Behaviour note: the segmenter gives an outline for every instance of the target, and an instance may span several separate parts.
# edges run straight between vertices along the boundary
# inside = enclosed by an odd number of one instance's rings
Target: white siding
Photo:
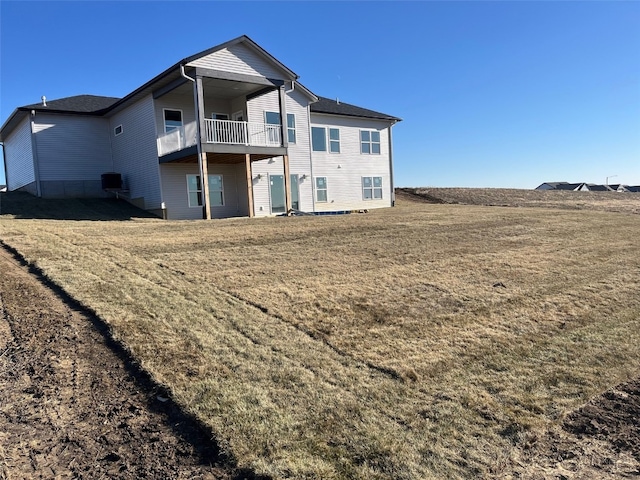
[[[109,136],[109,123],[107,119],[103,118],[84,116],[56,115],[38,113],[35,118],[34,127],[40,177],[40,182],[55,181],[83,181],[87,180],[100,181],[103,173],[109,172],[113,169]]]
[[[378,208],[391,206],[389,151],[389,122],[342,116],[321,115],[311,113],[311,126],[326,127],[328,136],[328,128],[338,128],[340,132],[340,154],[333,154],[328,152],[312,152],[313,177],[327,177],[327,202],[315,202],[315,211],[333,211]],[[360,153],[360,129],[376,130],[380,131],[381,153],[377,155]],[[362,181],[362,176],[382,177],[383,198],[379,200],[363,200]],[[327,137],[327,151],[329,148],[329,141]]]
[[[202,207],[189,207],[186,174],[198,174],[198,164],[193,164],[165,164],[161,165],[162,186],[164,194],[164,199],[167,210],[168,219],[202,219]],[[248,204],[244,164],[230,165],[212,164],[208,166],[209,174],[218,174],[223,176],[224,199],[224,206],[212,207],[211,212],[212,218],[224,218],[238,216],[248,216]]]
[[[247,101],[248,119],[249,122],[263,123],[265,120],[264,112],[266,111],[279,112],[279,94],[278,90],[273,90],[257,97],[251,99]]]
[[[112,170],[122,174],[124,184],[130,191],[131,199],[143,199],[143,208],[150,210],[160,209],[162,200],[156,138],[156,127],[154,119],[154,102],[150,95],[116,114],[110,118],[110,131],[114,164]],[[113,130],[118,125],[123,125],[123,133],[115,137]]]
[[[313,212],[313,197],[311,173],[310,140],[310,135],[308,109],[309,99],[305,95],[295,90],[287,95],[286,102],[286,107],[287,113],[291,113],[295,115],[296,127],[296,144],[289,144],[289,151],[290,173],[299,175],[299,194],[300,204],[299,209],[308,212]],[[305,175],[304,179],[300,178]]]
[[[241,74],[265,77],[275,79],[287,79],[287,75],[266,58],[245,45],[240,43],[215,52],[195,60],[186,65],[224,71]]]
[[[30,118],[26,117],[7,138],[4,142],[4,150],[6,165],[7,183],[7,187],[9,191],[23,187],[35,181],[35,174],[31,138]]]

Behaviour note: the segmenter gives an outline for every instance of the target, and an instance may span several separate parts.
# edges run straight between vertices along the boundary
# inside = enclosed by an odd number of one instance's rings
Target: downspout
[[[316,201],[315,190],[315,179],[313,175],[313,158],[312,147],[311,126],[310,109],[310,105],[308,105],[307,108],[308,127],[309,143],[310,168],[312,198],[312,210],[315,214],[316,210],[315,205]]]
[[[390,184],[391,192],[390,190],[391,200],[391,207],[395,206],[395,191],[394,182],[393,163],[393,159],[392,136],[392,127],[397,122],[392,122],[389,127],[389,133],[388,137],[389,143],[389,164],[390,180]]]
[[[202,193],[203,201],[203,212],[206,207],[204,204],[205,199],[204,196],[204,182],[205,182],[202,158],[201,132],[200,125],[200,120],[199,103],[197,97],[196,80],[185,74],[184,65],[180,64],[180,70],[181,76],[193,83],[194,87],[194,103],[196,123],[196,139],[198,163],[200,182],[200,189]]]
[[[32,153],[34,166],[34,174],[36,185],[36,189],[37,197],[41,197],[42,194],[41,189],[38,154],[36,142],[35,131],[35,121],[34,119],[36,114],[35,110],[31,110],[30,128],[31,132]]]

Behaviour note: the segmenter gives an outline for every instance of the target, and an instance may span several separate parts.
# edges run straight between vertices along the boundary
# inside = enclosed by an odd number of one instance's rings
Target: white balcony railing
[[[207,143],[233,144],[251,146],[276,147],[281,146],[280,125],[249,122],[211,119],[205,119],[206,139]]]
[[[192,146],[196,144],[197,132],[196,124],[195,121],[174,129],[159,136],[157,140],[158,155],[161,156]]]
[[[275,147],[281,146],[281,125],[236,121],[205,119],[205,135],[206,143],[230,144],[250,146]],[[195,145],[197,136],[196,122],[192,122],[159,136],[157,140],[158,155],[162,156]]]

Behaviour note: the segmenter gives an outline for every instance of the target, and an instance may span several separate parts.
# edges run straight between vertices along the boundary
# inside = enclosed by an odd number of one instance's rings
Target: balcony
[[[204,137],[207,144],[237,145],[255,147],[282,147],[281,125],[239,121],[205,119],[205,128]],[[196,145],[197,133],[196,123],[192,122],[159,136],[157,140],[158,155],[162,156]]]

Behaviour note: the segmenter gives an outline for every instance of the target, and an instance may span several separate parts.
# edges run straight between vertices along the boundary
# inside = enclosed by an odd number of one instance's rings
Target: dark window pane
[[[372,131],[371,134],[371,141],[379,143],[380,141],[380,132],[376,131]]]
[[[373,183],[374,187],[381,187],[382,185],[382,177],[373,177]]]
[[[280,114],[277,112],[266,112],[265,115],[265,119],[267,124],[281,125],[280,124]]]
[[[366,154],[372,153],[370,151],[370,143],[362,143],[361,146],[361,153]]]
[[[293,114],[287,114],[287,126],[290,128],[295,128],[295,115]]]
[[[373,186],[372,185],[372,181],[371,177],[363,177],[362,179],[363,185],[365,188]]]
[[[339,140],[339,130],[337,129],[331,128],[330,131],[330,139],[333,140]]]
[[[369,142],[370,140],[370,132],[368,131],[361,131],[361,141],[365,142]]]
[[[165,121],[182,123],[182,113],[181,111],[173,110],[164,110],[164,115]]]
[[[382,189],[380,188],[374,188],[374,198],[377,199],[382,199]]]
[[[370,153],[376,154],[380,154],[380,144],[376,143],[372,143],[371,146],[372,152]]]
[[[330,144],[330,152],[333,153],[340,153],[340,143],[336,141],[331,141]]]
[[[326,133],[325,128],[321,127],[312,127],[312,147],[313,151],[326,151]]]

